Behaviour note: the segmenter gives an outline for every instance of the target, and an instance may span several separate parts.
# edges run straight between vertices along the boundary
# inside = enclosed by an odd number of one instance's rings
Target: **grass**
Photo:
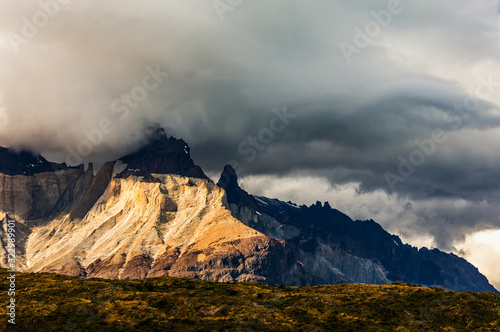
[[[167,277],[130,281],[94,279],[82,280],[75,277],[53,274],[16,274],[16,326],[7,323],[6,307],[9,300],[7,272],[2,269],[0,275],[2,285],[0,314],[0,331],[7,331],[500,331],[500,296],[488,293],[457,293],[445,290],[398,283],[391,285],[344,284],[312,287],[274,287],[256,283],[217,283],[198,280]]]

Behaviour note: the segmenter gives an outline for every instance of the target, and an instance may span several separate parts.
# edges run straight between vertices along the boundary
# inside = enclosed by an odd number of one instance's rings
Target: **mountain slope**
[[[389,234],[378,224],[372,220],[364,221],[355,221],[339,211],[331,208],[327,202],[323,205],[319,202],[309,207],[282,202],[278,200],[250,195],[240,188],[237,182],[237,176],[232,166],[226,166],[218,183],[226,189],[231,210],[234,216],[251,227],[269,236],[284,239],[293,250],[295,256],[303,265],[306,271],[321,278],[321,283],[347,282],[384,284],[399,280],[409,283],[442,287],[458,291],[481,291],[498,292],[476,268],[465,260],[453,254],[447,254],[438,250],[418,249],[402,243],[398,236]]]
[[[17,243],[19,269],[30,272],[58,272],[82,277],[139,278],[158,276],[181,276],[220,281],[261,281],[274,284],[306,284],[312,276],[305,276],[283,240],[268,237],[236,220],[228,210],[225,192],[206,177],[198,166],[194,165],[184,141],[168,138],[161,130],[144,149],[115,162],[107,163],[95,176],[91,165],[87,171],[80,169],[41,173],[34,176],[2,176],[15,190],[3,191],[2,214],[4,239],[8,219],[17,220],[18,234],[25,233]],[[49,196],[51,203],[43,210],[36,213],[16,213],[21,210],[9,202],[17,202],[17,190],[26,191],[25,187],[16,185],[19,181],[29,183],[41,183],[38,189],[43,197]],[[44,181],[55,181],[57,189],[43,185]],[[36,203],[26,200],[26,210]],[[6,256],[3,250],[2,263],[6,267]],[[172,174],[155,173],[168,171]]]
[[[10,153],[9,161],[20,169],[0,174],[0,217],[2,221],[0,257],[2,266],[7,266],[6,247],[7,220],[16,220],[17,268],[29,272],[56,272],[87,278],[135,279],[164,276],[176,276],[218,281],[260,281],[265,283],[303,286],[323,284],[357,282],[379,284],[387,284],[397,280],[442,287],[460,291],[496,291],[477,270],[463,259],[437,251],[418,250],[402,243],[398,237],[389,234],[373,221],[354,221],[325,203],[306,207],[250,195],[239,187],[236,173],[229,167],[225,168],[218,185],[214,184],[192,160],[186,142],[166,136],[162,128],[152,131],[149,143],[139,150],[116,161],[108,163],[95,175],[91,164],[87,170],[49,163],[35,156]],[[28,174],[22,162],[40,160],[43,167]]]

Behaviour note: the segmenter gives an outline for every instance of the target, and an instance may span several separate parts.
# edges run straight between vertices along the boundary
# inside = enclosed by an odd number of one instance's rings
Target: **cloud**
[[[418,247],[424,246],[449,251],[456,251],[455,242],[463,242],[467,234],[479,232],[485,229],[500,229],[500,224],[497,219],[498,209],[497,204],[484,201],[477,202],[458,198],[434,197],[423,199],[413,199],[409,196],[394,194],[389,195],[382,190],[364,191],[360,189],[361,183],[352,182],[343,184],[331,184],[326,176],[315,176],[310,173],[296,172],[287,176],[277,177],[266,175],[249,176],[243,177],[240,181],[242,185],[247,191],[256,195],[278,198],[308,205],[315,203],[317,200],[329,202],[331,206],[342,211],[354,219],[362,220],[373,219],[379,223],[388,231],[402,237],[404,241]]]
[[[481,272],[488,276],[490,281],[497,289],[500,288],[500,246],[498,242],[500,235],[500,230],[487,230],[467,235],[464,241],[456,243],[457,251],[476,266],[478,267]]]
[[[469,233],[500,226],[498,214],[500,167],[500,80],[498,2],[489,0],[470,2],[464,0],[418,1],[403,0],[386,25],[375,19],[389,10],[388,1],[361,1],[319,0],[309,4],[298,0],[244,1],[221,14],[211,2],[132,0],[47,1],[45,8],[38,2],[16,3],[0,0],[0,145],[29,148],[57,161],[101,161],[115,159],[142,144],[144,128],[154,121],[164,125],[168,133],[189,141],[195,159],[209,174],[219,172],[227,161],[238,161],[240,173],[250,179],[266,178],[275,187],[267,189],[279,196],[305,201],[331,197],[338,199],[338,208],[355,216],[373,218],[408,239],[422,239],[446,250]],[[296,117],[262,145],[262,138],[277,110],[284,107]],[[278,190],[283,185],[269,179],[287,180],[300,174],[302,193],[293,186]],[[347,60],[342,43],[357,47]],[[251,152],[252,137],[260,146]]]

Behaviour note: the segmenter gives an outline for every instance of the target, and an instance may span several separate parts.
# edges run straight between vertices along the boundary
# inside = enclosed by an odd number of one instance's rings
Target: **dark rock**
[[[227,199],[229,204],[234,204],[239,206],[243,205],[248,207],[256,211],[259,209],[258,204],[255,198],[239,187],[238,183],[238,179],[235,169],[230,165],[226,165],[217,184],[217,185],[225,190],[227,194]]]
[[[364,275],[360,271],[366,267],[359,265],[359,258],[364,262],[371,262],[382,267],[386,274],[387,282],[391,280],[428,286],[435,286],[457,291],[487,292],[498,293],[496,289],[490,285],[486,277],[463,258],[437,250],[419,249],[403,243],[400,238],[385,231],[379,224],[372,220],[354,221],[346,215],[330,206],[328,202],[324,204],[317,202],[309,207],[301,206],[263,197],[253,197],[239,187],[234,169],[226,166],[222,175],[229,180],[226,186],[227,201],[239,206],[231,211],[236,218],[243,220],[244,205],[256,212],[255,218],[259,220],[248,225],[271,237],[267,224],[271,218],[285,226],[293,226],[300,231],[298,236],[286,240],[287,245],[294,251],[294,256],[303,262],[313,276],[312,269],[317,267],[319,261],[329,259],[327,255],[317,261],[316,257],[324,255],[324,246],[328,246],[333,252],[340,250],[343,258],[335,268],[346,276]],[[370,283],[370,280],[351,278],[350,282]]]
[[[128,155],[120,159],[123,163],[127,164],[127,169],[115,176],[118,178],[126,178],[130,176],[146,176],[151,173],[166,174],[174,174],[184,176],[204,179],[208,179],[200,167],[195,165],[190,155],[190,149],[187,143],[183,140],[172,137],[168,138],[164,130],[158,127],[151,131],[147,144],[138,151]]]
[[[69,167],[65,164],[51,163],[41,156],[27,151],[21,151],[17,152],[0,146],[0,173],[12,176],[21,175],[32,176],[36,174],[50,172],[54,172],[60,170],[67,170],[71,168],[78,168],[76,167]]]

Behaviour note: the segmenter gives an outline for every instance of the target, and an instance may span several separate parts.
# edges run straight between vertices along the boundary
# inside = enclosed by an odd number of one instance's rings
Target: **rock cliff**
[[[72,168],[49,162],[28,152],[16,153],[0,148],[0,204],[1,236],[0,261],[2,266],[7,266],[6,245],[7,220],[16,220],[17,269],[29,272],[56,272],[79,276],[83,278],[94,277],[117,279],[176,276],[218,281],[258,281],[266,283],[303,286],[328,283],[355,282],[384,284],[399,280],[458,290],[497,292],[474,267],[461,258],[435,250],[417,249],[402,243],[398,237],[389,234],[373,221],[354,221],[325,203],[308,207],[250,195],[239,187],[236,172],[228,165],[216,186],[191,159],[189,147],[184,141],[167,137],[163,130],[157,128],[143,148],[116,161],[107,163],[95,174],[91,164],[85,172],[84,167]]]
[[[82,168],[51,169],[32,175],[12,175],[0,174],[2,188],[0,208],[3,225],[1,232],[4,240],[8,218],[16,221],[17,249],[17,268],[29,272],[56,272],[86,277],[121,278],[141,278],[167,275],[198,278],[217,281],[259,281],[275,284],[307,284],[311,278],[294,258],[292,252],[283,240],[269,237],[235,219],[229,211],[225,191],[213,183],[190,158],[189,148],[184,141],[168,138],[160,131],[145,148],[120,160],[106,164],[95,176],[91,164],[87,172]],[[1,264],[6,267],[5,243],[2,243]]]

